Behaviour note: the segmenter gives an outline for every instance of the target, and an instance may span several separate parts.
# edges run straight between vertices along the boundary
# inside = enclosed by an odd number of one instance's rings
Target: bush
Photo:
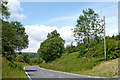
[[[13,63],[11,62],[8,63],[11,68],[14,68],[15,67]]]
[[[106,43],[107,47],[106,51],[107,53],[107,58],[110,59],[114,59],[119,57],[120,50],[120,46],[119,48],[120,41],[116,42],[117,41],[113,39],[109,39],[108,41],[107,39],[107,45]]]
[[[37,58],[31,58],[30,61],[31,65],[32,63],[39,64],[43,62],[44,61],[40,58],[41,59]]]
[[[48,39],[41,43],[40,47],[38,51],[38,53],[41,59],[42,58],[44,60],[46,61],[44,62],[52,61],[56,59],[61,57],[62,53],[64,53],[65,50],[64,45],[64,40],[60,37],[56,37]]]
[[[26,53],[19,55],[16,57],[16,61],[20,62],[24,62],[29,63],[30,62],[30,58],[28,54]]]
[[[86,52],[85,48],[83,47],[81,47],[81,48],[78,55],[76,56],[79,58],[83,57],[83,56]]]

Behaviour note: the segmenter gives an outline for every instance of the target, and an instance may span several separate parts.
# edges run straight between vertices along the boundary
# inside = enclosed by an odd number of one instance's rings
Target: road
[[[26,73],[26,74],[30,80],[119,80],[116,78],[111,78],[113,79],[108,78],[104,78],[94,77],[89,76],[81,75],[70,73],[63,72],[51,70],[46,69],[38,67],[39,66],[27,66],[25,67],[24,68],[24,69]]]

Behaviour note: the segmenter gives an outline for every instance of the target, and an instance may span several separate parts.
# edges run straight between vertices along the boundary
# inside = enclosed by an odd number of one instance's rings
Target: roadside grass
[[[76,52],[72,53],[68,55],[64,55],[60,58],[50,63],[43,63],[39,65],[41,67],[54,70],[73,73],[84,75],[87,75],[101,77],[112,77],[117,76],[116,69],[118,66],[118,59],[110,60],[105,62],[103,61],[98,61],[100,60],[96,57],[92,58],[89,58],[85,57],[79,58],[76,56],[80,53],[79,52]]]
[[[2,79],[2,55],[0,53],[0,80]]]
[[[113,77],[117,76],[117,71],[116,70],[118,67],[118,58],[116,59],[111,60],[104,62],[102,62],[96,66],[91,69],[83,71],[76,72],[76,73],[86,75],[96,76],[105,77]]]
[[[24,70],[23,69],[24,66],[28,66],[28,64],[24,63],[20,63],[14,62],[15,65],[16,63],[17,67],[12,67],[8,64],[10,63],[12,63],[3,57],[2,58],[2,78],[22,78],[23,79],[24,77],[25,80],[29,80],[26,75]]]

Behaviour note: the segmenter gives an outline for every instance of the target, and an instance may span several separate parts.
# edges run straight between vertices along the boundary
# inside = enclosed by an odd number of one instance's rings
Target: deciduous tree
[[[103,32],[103,23],[102,25],[103,20],[101,19],[99,19],[99,15],[92,9],[88,8],[89,9],[83,10],[82,14],[83,12],[83,14],[80,15],[78,21],[77,19],[77,24],[75,28],[73,29],[74,31],[73,30],[74,34],[74,38],[75,37],[77,41],[81,41],[85,38],[87,38],[88,42],[87,40],[88,44],[88,49],[89,51],[90,41],[91,38],[94,38],[95,34],[97,36],[100,36]]]

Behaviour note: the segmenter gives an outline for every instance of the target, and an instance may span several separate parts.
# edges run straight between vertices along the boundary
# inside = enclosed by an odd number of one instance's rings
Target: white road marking
[[[26,74],[29,79],[30,80],[32,80],[26,71],[25,72]],[[25,70],[25,66],[23,69]]]

